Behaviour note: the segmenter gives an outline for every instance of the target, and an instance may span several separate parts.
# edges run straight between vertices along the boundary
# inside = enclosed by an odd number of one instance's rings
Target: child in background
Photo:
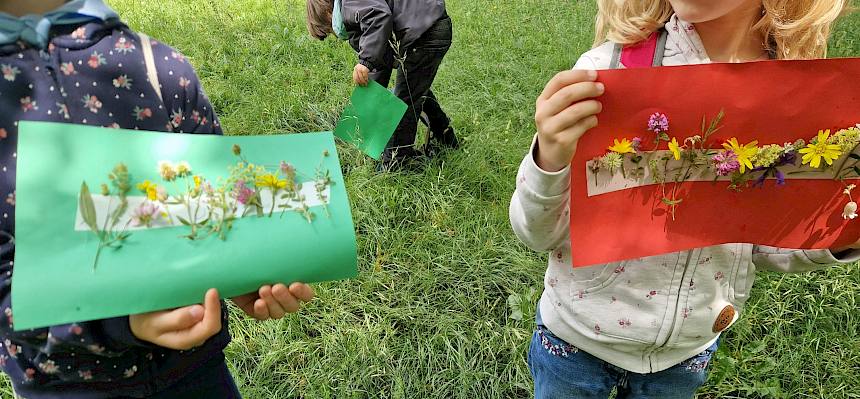
[[[307,0],[307,23],[310,34],[323,41],[330,33],[348,41],[358,54],[359,62],[354,68],[353,77],[355,84],[365,86],[371,78],[387,88],[394,68],[398,70],[394,94],[406,103],[408,108],[383,154],[382,161],[384,167],[398,166],[422,153],[414,149],[419,118],[430,128],[430,144],[439,144],[445,147],[458,148],[458,141],[449,119],[442,109],[431,88],[439,67],[451,44],[452,38],[452,24],[446,10],[444,0]]]
[[[806,59],[824,57],[831,26],[847,5],[844,0],[735,0],[719,1],[697,0],[599,0],[595,47],[581,56],[573,70],[559,73],[547,85],[537,101],[535,117],[538,131],[530,150],[521,164],[510,209],[511,224],[519,238],[535,251],[552,251],[536,318],[537,326],[529,351],[529,364],[535,383],[535,398],[608,398],[615,388],[619,398],[692,398],[706,379],[706,368],[718,344],[719,337],[740,315],[758,270],[802,272],[860,260],[860,251],[848,247],[832,250],[793,250],[746,244],[728,244],[591,267],[572,269],[570,256],[569,216],[588,211],[570,203],[570,165],[579,138],[597,125],[602,106],[598,99],[606,88],[596,81],[598,70],[615,68],[618,60],[616,46],[641,42],[655,33],[665,35],[665,52],[654,54],[663,66],[776,59]]]
[[[230,342],[226,310],[214,289],[206,293],[204,303],[177,309],[24,331],[14,331],[11,298],[14,252],[16,151],[18,122],[22,120],[50,121],[130,129],[184,133],[222,134],[220,124],[187,58],[166,45],[145,39],[129,29],[102,0],[0,0],[0,166],[0,189],[5,200],[0,206],[0,365],[9,377],[18,395],[30,399],[53,398],[77,399],[133,397],[166,398],[236,398],[241,397],[227,368],[222,350]],[[280,318],[314,296],[311,287],[297,282],[288,288],[282,284],[261,287],[259,291],[232,299],[245,312],[256,319]],[[152,68],[147,67],[143,49],[151,49],[154,54]],[[160,90],[148,78],[157,76]]]

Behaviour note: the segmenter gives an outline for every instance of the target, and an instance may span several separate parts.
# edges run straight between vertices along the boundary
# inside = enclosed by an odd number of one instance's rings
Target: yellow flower
[[[195,175],[193,177],[195,188],[199,190],[200,187],[202,183],[202,178],[199,176]]]
[[[288,185],[286,180],[279,179],[276,175],[269,173],[257,177],[256,182],[257,187],[265,187],[269,188],[273,190],[278,190],[283,189]]]
[[[149,200],[155,201],[158,197],[158,189],[157,185],[150,182],[149,180],[145,180],[144,182],[140,183],[136,186],[141,192],[145,194]]]
[[[614,145],[608,147],[608,150],[618,153],[618,154],[633,153],[635,152],[632,145],[632,142],[625,138],[620,141],[617,139],[614,140]]]
[[[830,129],[826,130],[820,130],[817,136],[815,143],[810,143],[805,148],[798,150],[799,153],[804,154],[802,158],[802,164],[809,164],[814,168],[820,168],[822,157],[828,165],[832,165],[834,160],[838,158],[842,153],[841,146],[837,144],[828,144],[828,138],[830,134]]]
[[[677,142],[676,138],[673,137],[671,141],[668,144],[669,149],[673,155],[674,159],[676,160],[680,160],[681,156],[681,147],[680,147],[678,142]]]
[[[744,145],[740,145],[736,138],[733,137],[722,145],[725,149],[733,152],[737,157],[738,161],[740,164],[740,173],[744,173],[748,169],[753,170],[752,158],[757,154],[759,149],[757,147],[758,141],[753,141]]]
[[[186,161],[180,161],[176,166],[175,170],[179,177],[183,177],[191,175],[192,170],[190,164]]]

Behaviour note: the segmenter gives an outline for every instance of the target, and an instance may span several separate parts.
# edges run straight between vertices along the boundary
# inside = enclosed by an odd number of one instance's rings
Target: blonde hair
[[[849,10],[848,0],[762,0],[764,13],[760,20],[755,23],[751,30],[761,33],[765,40],[764,47],[778,59],[800,59],[823,58],[827,52],[827,43],[833,22],[841,15]],[[598,46],[608,40],[623,44],[630,44],[642,41],[665,24],[673,14],[673,10],[668,0],[643,1],[639,0],[597,0],[599,10],[596,21],[594,46]]]

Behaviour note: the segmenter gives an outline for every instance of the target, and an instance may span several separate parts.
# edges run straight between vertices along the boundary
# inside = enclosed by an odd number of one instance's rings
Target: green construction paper
[[[16,330],[115,317],[200,303],[207,288],[215,287],[224,298],[255,291],[263,284],[326,281],[354,277],[357,273],[357,252],[351,213],[332,133],[316,133],[244,137],[124,131],[67,124],[21,122],[19,131],[16,221],[16,249],[12,291]],[[330,170],[332,182],[327,217],[322,207],[311,208],[317,217],[311,224],[295,211],[271,218],[251,216],[235,221],[224,242],[213,236],[197,242],[178,237],[190,231],[184,226],[135,231],[121,249],[103,251],[95,272],[92,265],[99,241],[93,232],[74,230],[82,181],[86,181],[95,195],[117,162],[126,163],[134,183],[146,179],[161,183],[156,166],[159,160],[188,161],[195,173],[212,181],[228,175],[227,167],[238,161],[230,149],[236,143],[250,162],[275,166],[283,159],[295,166],[301,180],[312,180],[318,166]]]
[[[346,107],[340,121],[335,129],[334,134],[341,139],[356,146],[363,152],[372,158],[378,160],[401,120],[407,109],[407,105],[384,87],[376,82],[371,80],[367,86],[357,86],[353,92],[349,103]]]

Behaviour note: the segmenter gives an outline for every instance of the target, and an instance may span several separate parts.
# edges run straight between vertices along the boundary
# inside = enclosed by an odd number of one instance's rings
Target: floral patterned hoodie
[[[219,123],[192,67],[184,56],[166,45],[152,41],[163,98],[162,102],[148,80],[139,37],[116,18],[73,25],[54,26],[45,50],[21,42],[0,46],[0,195],[4,196],[0,209],[0,233],[3,237],[0,267],[0,366],[9,376],[18,394],[26,398],[68,398],[145,397],[172,385],[180,378],[207,360],[220,355],[230,340],[225,309],[222,332],[197,349],[184,352],[165,349],[136,339],[130,330],[127,317],[64,325],[27,331],[14,331],[11,303],[11,285],[14,268],[14,241],[10,240],[14,232],[17,125],[20,120],[47,121],[165,132],[221,134]]]
[[[554,334],[571,344],[613,365],[638,373],[654,373],[671,367],[709,348],[739,316],[749,295],[757,270],[792,272],[812,271],[837,263],[850,263],[860,259],[859,251],[850,251],[837,257],[828,250],[793,250],[746,244],[728,244],[595,266],[574,269],[571,264],[569,225],[569,214],[586,211],[570,203],[570,167],[553,174],[542,170],[534,162],[535,140],[520,167],[510,208],[510,219],[515,233],[526,245],[537,251],[552,251],[544,280],[545,288],[539,306],[541,322]],[[710,63],[709,59],[694,26],[673,16],[666,26],[668,33],[663,66]],[[614,43],[606,43],[583,54],[574,69],[609,69]]]

